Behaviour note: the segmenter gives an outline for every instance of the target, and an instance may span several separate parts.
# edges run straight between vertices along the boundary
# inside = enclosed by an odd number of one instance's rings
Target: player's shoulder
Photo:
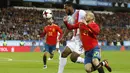
[[[48,26],[48,25],[44,27],[45,28],[49,27]]]
[[[46,29],[50,26],[48,25],[43,28]]]
[[[91,24],[96,26],[100,26],[97,24],[99,23],[93,22]]]
[[[97,25],[99,24],[94,21],[94,22],[92,23]]]
[[[56,26],[57,26],[59,25],[53,24],[51,25]]]
[[[52,24],[53,27],[60,27],[56,24]]]
[[[82,9],[78,10],[81,12],[85,12],[86,11]]]
[[[79,10],[78,9],[79,15],[82,19],[86,14],[85,10],[81,10],[83,9]]]
[[[81,9],[77,11],[79,11],[79,13],[81,13],[82,15],[82,13],[86,14],[86,11]]]

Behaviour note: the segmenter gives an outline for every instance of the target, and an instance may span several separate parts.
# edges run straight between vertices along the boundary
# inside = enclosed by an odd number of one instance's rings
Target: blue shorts
[[[53,51],[54,50],[56,49],[56,45],[50,45],[46,43],[45,44],[45,51],[50,53],[51,55]]]
[[[92,63],[92,59],[95,58],[99,59],[99,61],[101,57],[100,54],[100,49],[97,45],[96,47],[89,51],[85,51],[85,56],[84,60],[85,58],[84,64],[91,63]]]

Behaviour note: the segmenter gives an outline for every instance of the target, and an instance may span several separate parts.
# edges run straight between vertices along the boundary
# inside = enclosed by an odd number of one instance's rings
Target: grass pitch
[[[0,73],[57,73],[59,60],[59,54],[57,53],[55,53],[54,59],[50,61],[48,61],[48,67],[47,69],[43,69],[42,57],[43,53],[42,52],[36,53],[37,52],[33,52],[31,53],[0,53]],[[111,73],[130,73],[130,51],[126,51],[122,52],[118,51],[103,51],[102,54],[102,59],[108,59],[109,63],[111,66],[113,70],[113,72]],[[68,57],[67,65],[65,67],[64,73],[87,73],[84,70],[84,65],[82,64],[72,63],[69,59]],[[103,69],[105,69],[105,73],[109,73],[105,68]],[[99,73],[97,72],[92,72],[95,73]]]

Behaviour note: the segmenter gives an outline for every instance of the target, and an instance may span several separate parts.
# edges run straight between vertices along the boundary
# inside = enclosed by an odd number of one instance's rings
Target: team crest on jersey
[[[55,29],[53,27],[52,31],[55,32]]]
[[[88,35],[88,31],[86,29],[83,33],[83,35]]]

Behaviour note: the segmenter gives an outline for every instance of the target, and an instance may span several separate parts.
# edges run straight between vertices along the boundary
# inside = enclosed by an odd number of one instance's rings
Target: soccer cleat
[[[48,60],[52,60],[52,58],[48,58]]]
[[[46,69],[47,67],[47,65],[45,65],[44,64],[43,69]]]
[[[109,65],[107,60],[103,60],[104,64],[105,63],[104,67],[105,66],[109,72],[112,72],[112,70],[110,66]]]

